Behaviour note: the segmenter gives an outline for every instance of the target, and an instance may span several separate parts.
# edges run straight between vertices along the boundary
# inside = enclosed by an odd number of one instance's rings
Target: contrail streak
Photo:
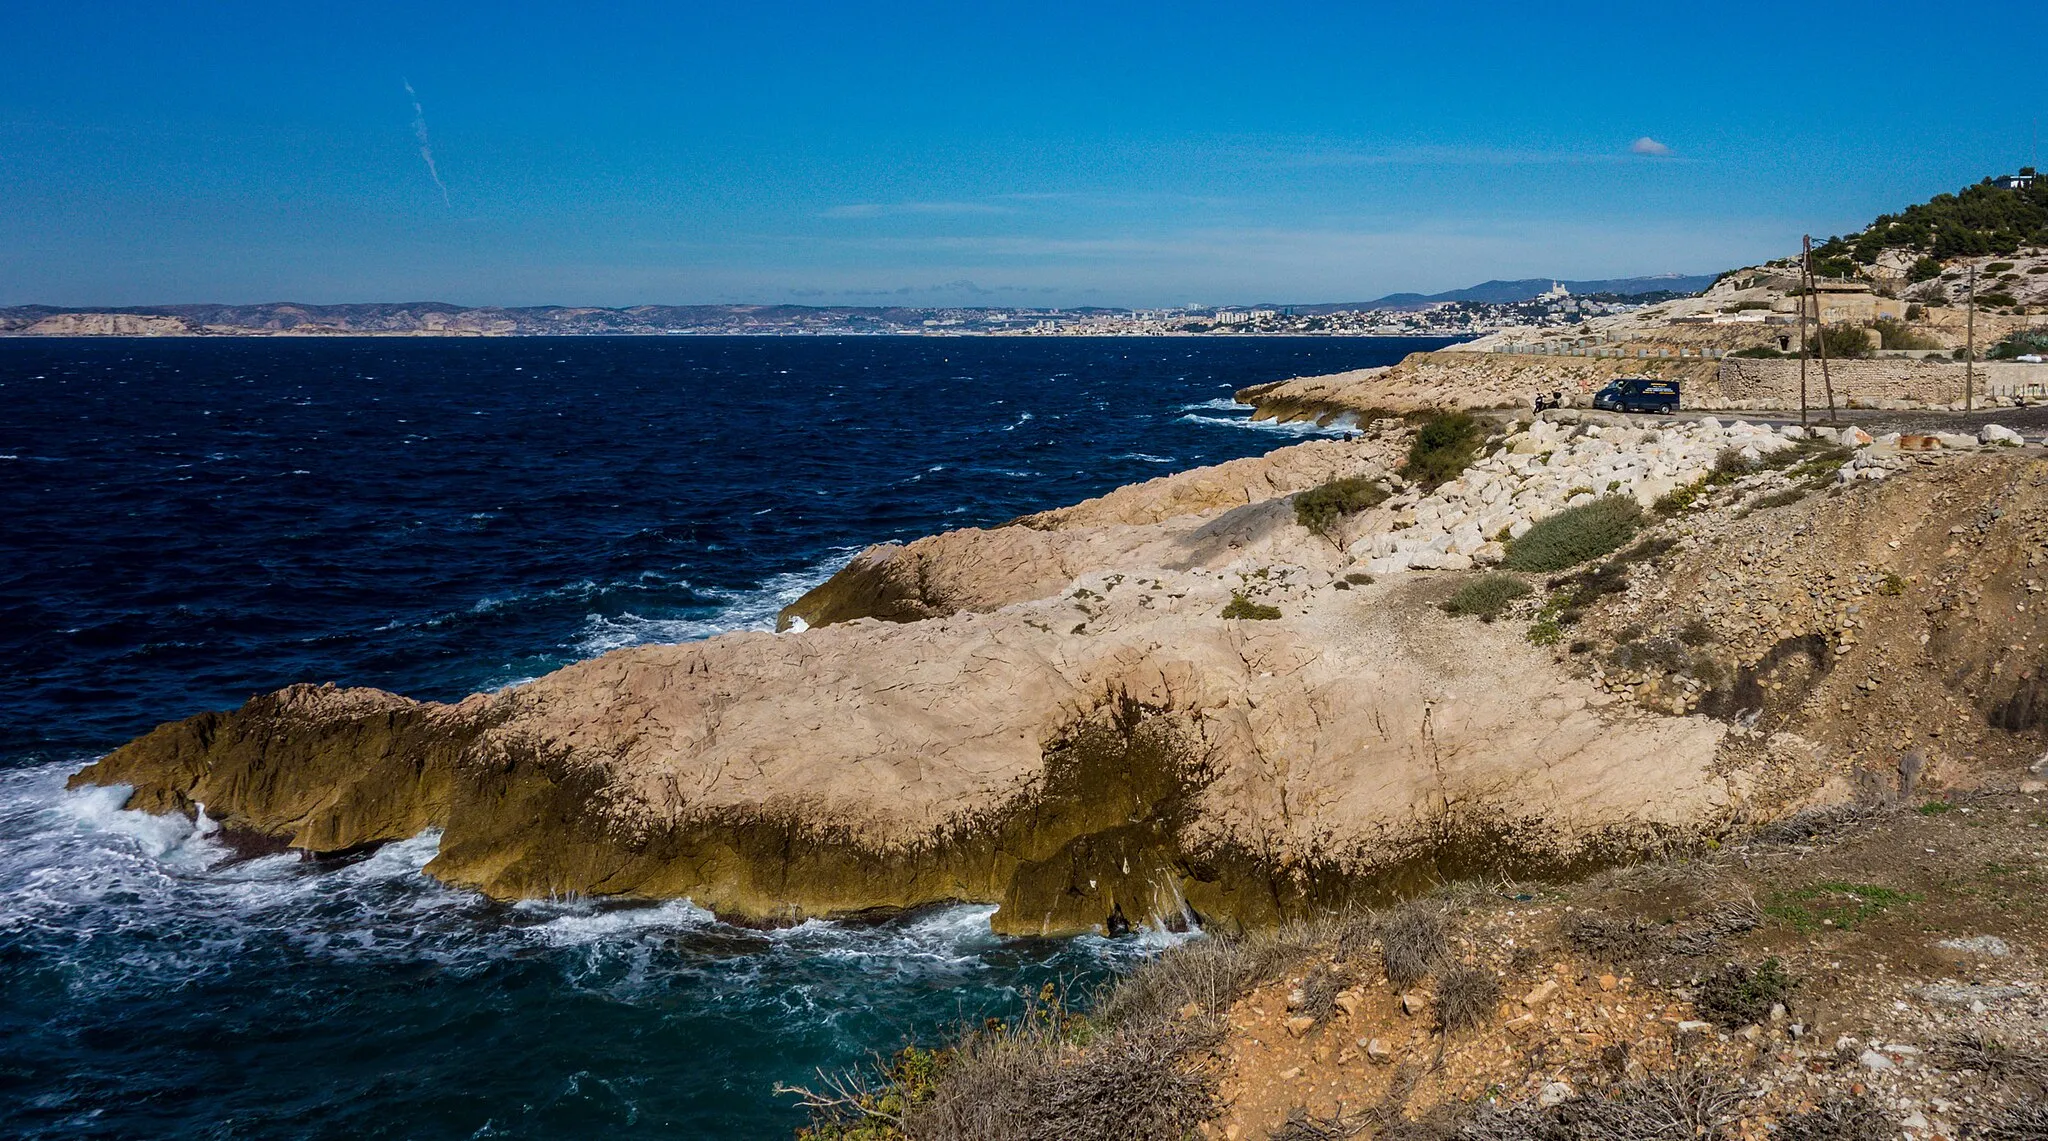
[[[413,127],[419,146],[419,152],[434,183],[441,192],[445,205],[452,206],[446,186],[439,175],[430,144],[428,130],[422,106],[409,80],[401,79],[404,89],[412,104],[414,112]]]

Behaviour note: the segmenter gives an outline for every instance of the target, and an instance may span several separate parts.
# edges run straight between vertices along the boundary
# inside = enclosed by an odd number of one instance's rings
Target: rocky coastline
[[[867,551],[784,613],[783,631],[619,650],[510,689],[438,705],[371,690],[302,685],[160,727],[79,772],[73,783],[130,785],[132,808],[207,814],[229,829],[323,855],[440,830],[433,876],[501,898],[578,895],[687,898],[733,921],[774,924],[955,901],[995,903],[997,930],[1038,936],[1194,924],[1225,930],[1269,925],[1344,901],[1393,899],[1444,877],[1565,872],[1704,843],[1799,809],[1851,798],[1878,752],[1835,707],[1841,653],[1792,681],[1777,677],[1788,646],[1852,640],[1826,607],[1690,612],[1688,597],[1621,621],[1659,590],[1755,562],[1754,547],[1856,549],[1868,582],[1890,573],[1910,599],[1975,574],[2022,593],[2025,569],[1972,542],[1962,570],[1934,572],[1913,561],[1957,517],[2003,502],[1996,530],[2035,525],[2041,463],[2031,448],[1979,447],[1915,454],[1912,439],[1818,439],[1746,425],[1597,423],[1570,414],[1500,425],[1462,476],[1428,488],[1399,475],[1415,428],[1384,419],[1363,433],[1161,478],[1060,510]],[[1621,566],[1569,617],[1570,637],[1536,637],[1571,586],[1525,575],[1536,592],[1493,621],[1451,617],[1443,604],[1546,516],[1610,496],[1654,505],[1691,487],[1684,509],[1643,526],[1660,554]],[[1952,632],[1911,651],[1931,678],[1962,668],[2002,695],[2021,674],[1981,637]],[[1302,525],[1295,497],[1342,480],[1379,482],[1387,496],[1320,531]],[[1951,755],[1946,738],[1927,761],[1929,778],[1964,783],[2006,759],[1994,740]],[[1872,549],[1863,537],[1873,516],[1906,518],[1931,495],[1953,509],[1910,520],[1913,542]],[[1651,650],[1691,615],[1715,630],[1675,659]]]

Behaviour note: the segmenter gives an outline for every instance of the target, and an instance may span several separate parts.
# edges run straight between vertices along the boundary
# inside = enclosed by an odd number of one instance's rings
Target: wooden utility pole
[[[1965,389],[1965,411],[1973,411],[1974,383],[1974,324],[1976,265],[1972,261],[1968,273],[1966,322]]]
[[[1808,350],[1806,311],[1807,297],[1802,296],[1799,300],[1799,371],[1801,427],[1808,426],[1808,413],[1807,360]],[[1811,249],[1811,236],[1806,234],[1803,238],[1801,273],[1800,281],[1803,293],[1811,277],[1810,261]]]
[[[1810,257],[1811,251],[1810,235],[1803,238],[1803,252],[1808,298],[1814,306],[1815,343],[1817,347],[1828,408],[1828,422],[1833,423],[1838,420],[1825,341],[1825,323],[1820,307],[1817,279],[1812,270]]]

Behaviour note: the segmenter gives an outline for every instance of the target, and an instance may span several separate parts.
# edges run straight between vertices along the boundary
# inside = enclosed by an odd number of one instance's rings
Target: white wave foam
[[[1178,410],[1184,412],[1209,411],[1235,411],[1240,412],[1248,410],[1253,406],[1241,403],[1230,397],[1220,397],[1206,401],[1182,405]]]
[[[837,548],[831,557],[803,570],[774,575],[754,591],[728,598],[717,612],[705,617],[683,618],[647,617],[628,612],[613,616],[594,614],[587,616],[584,626],[571,648],[590,658],[633,645],[683,643],[744,630],[773,631],[780,611],[836,572],[858,547]]]
[[[1173,457],[1160,456],[1144,453],[1133,452],[1120,454],[1115,458],[1122,459],[1129,459],[1158,464],[1169,464],[1175,462]]]
[[[544,922],[526,929],[529,935],[548,945],[558,947],[585,946],[625,936],[637,936],[649,933],[666,934],[706,928],[717,922],[714,916],[685,899],[644,906],[605,905],[592,901],[567,902],[525,901],[515,905],[515,910],[531,915],[553,915]]]
[[[1190,413],[1179,416],[1178,421],[1197,424],[1249,429],[1299,438],[1327,436],[1343,436],[1356,429],[1348,419],[1341,418],[1326,426],[1319,425],[1313,421],[1280,422],[1272,419],[1254,420],[1248,417],[1232,418],[1205,416]]]

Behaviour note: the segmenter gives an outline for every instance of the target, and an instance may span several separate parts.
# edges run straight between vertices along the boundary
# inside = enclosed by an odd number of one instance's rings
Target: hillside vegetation
[[[1853,277],[1855,265],[1873,266],[1887,249],[1916,252],[1939,262],[1955,258],[2015,253],[2025,245],[2048,245],[2048,181],[2038,180],[2026,189],[2002,189],[1988,178],[1952,194],[1942,194],[1893,214],[1882,214],[1861,234],[1831,238],[1815,248],[1815,272],[1830,277]]]

